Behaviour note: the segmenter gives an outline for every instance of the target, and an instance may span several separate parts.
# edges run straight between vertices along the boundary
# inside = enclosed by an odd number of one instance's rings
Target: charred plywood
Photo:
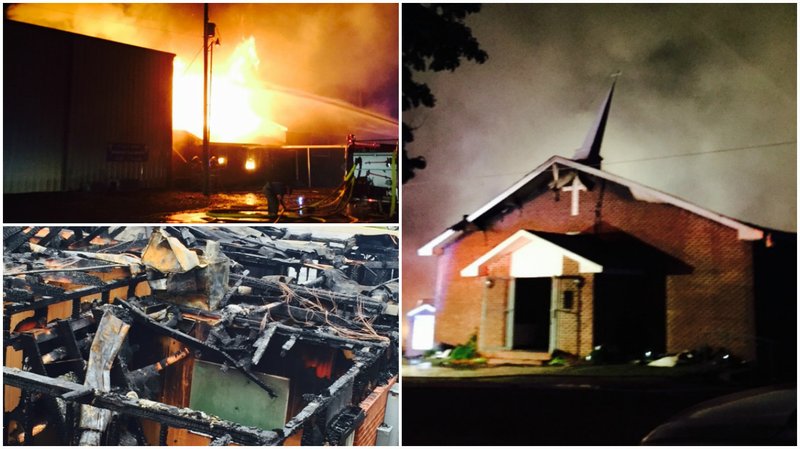
[[[209,444],[280,444],[289,440],[315,445],[343,443],[365,420],[357,405],[397,374],[397,239],[386,230],[387,237],[351,235],[319,238],[279,228],[98,227],[86,228],[7,228],[4,257],[4,346],[18,357],[6,359],[4,383],[17,394],[17,401],[5,401],[4,444]],[[212,388],[225,382],[228,404],[202,404]],[[112,318],[128,332],[108,337],[103,322]],[[267,421],[248,418],[268,413],[264,403],[270,400],[277,410]],[[68,312],[53,320],[49,309],[66,303]],[[109,384],[96,385],[92,379],[109,379]]]

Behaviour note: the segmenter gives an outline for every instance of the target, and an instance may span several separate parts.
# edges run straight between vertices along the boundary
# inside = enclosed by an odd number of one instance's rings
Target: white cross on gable
[[[587,190],[586,186],[581,183],[579,176],[576,175],[573,179],[572,185],[562,187],[563,191],[571,191],[571,215],[576,217],[579,213],[579,195],[580,191],[585,191]]]

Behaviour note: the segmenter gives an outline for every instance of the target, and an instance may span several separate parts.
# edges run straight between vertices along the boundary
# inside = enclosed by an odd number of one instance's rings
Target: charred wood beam
[[[300,258],[305,254],[301,251],[296,251],[279,249],[273,245],[263,243],[248,246],[230,242],[220,242],[221,246],[225,249],[226,255],[230,252],[235,252],[249,254],[253,254],[265,256],[277,256],[281,258],[285,258],[289,257]]]
[[[3,367],[3,383],[28,391],[33,391],[52,396],[56,396],[69,401],[75,401],[134,417],[152,420],[173,427],[186,429],[219,438],[227,434],[236,443],[253,446],[266,445],[274,445],[282,440],[276,432],[245,426],[209,415],[203,412],[187,408],[180,408],[153,401],[126,396],[110,392],[100,392],[82,385],[60,379],[39,375],[14,368]]]
[[[164,229],[170,234],[170,235],[179,239],[181,243],[188,247],[192,247],[196,243],[197,239],[186,227],[169,226]]]
[[[291,349],[293,347],[297,340],[297,335],[292,335],[283,345],[280,353],[281,357],[285,357],[285,356]]]
[[[231,436],[230,435],[226,433],[225,435],[218,437],[214,438],[209,444],[209,446],[227,446],[232,440]]]
[[[39,347],[51,350],[59,345],[58,340],[62,338],[61,333],[61,324],[59,323],[55,329],[49,328],[47,332],[36,333],[35,342]],[[90,326],[94,324],[93,318],[87,317],[80,317],[82,318],[68,320],[69,328],[73,334],[78,333],[85,334]],[[17,350],[23,349],[22,336],[26,334],[14,334],[9,337],[9,343]]]
[[[108,237],[111,239],[114,239],[121,233],[126,229],[126,226],[117,226],[113,227],[109,227]]]
[[[330,445],[344,445],[347,436],[353,432],[364,420],[366,416],[364,410],[357,406],[348,406],[335,417],[331,421],[326,430],[326,438]]]
[[[257,365],[262,357],[264,352],[276,330],[276,324],[270,323],[262,334],[256,341],[253,346],[256,350],[253,356],[252,361],[253,365]]]
[[[399,264],[396,259],[388,261],[354,261],[353,266],[362,266],[369,269],[398,269]]]
[[[130,326],[107,309],[100,322],[92,343],[85,378],[85,385],[96,390],[108,392],[111,388],[110,369],[128,333]],[[103,434],[111,420],[112,414],[109,410],[88,405],[82,405],[79,426],[83,431],[80,438],[80,445],[99,445]]]
[[[4,305],[4,313],[9,314],[14,314],[24,311],[41,309],[65,301],[78,299],[92,294],[108,292],[117,288],[125,286],[134,286],[140,282],[147,280],[146,273],[141,274],[108,282],[101,286],[94,286],[66,292],[62,294],[51,296],[45,296],[28,303],[12,303]]]
[[[92,240],[108,230],[108,226],[102,226],[94,228],[90,231],[78,241],[71,245],[71,247],[77,247],[88,246]]]
[[[184,333],[158,323],[136,307],[123,300],[115,301],[130,312],[134,320],[142,324],[147,328],[160,335],[168,336],[184,344],[194,350],[220,357],[239,370],[252,381],[258,385],[268,393],[273,398],[277,396],[273,389],[266,384],[248,368],[248,364],[249,360],[237,360],[227,353],[211,345],[205,343]]]
[[[81,272],[90,271],[104,271],[105,269],[119,267],[127,267],[130,265],[124,264],[112,264],[110,265],[101,265],[80,267],[60,268],[37,269],[10,273],[4,273],[2,277],[12,277],[21,275],[51,273],[64,273],[64,276],[69,277],[77,284],[88,285],[103,285],[106,283],[94,276]]]
[[[3,229],[3,239],[4,241],[10,237],[24,230],[24,227],[20,226],[4,226]]]
[[[28,242],[30,238],[36,235],[42,228],[40,227],[33,227],[27,232],[21,231],[9,237],[4,239],[4,254],[12,253],[19,249],[24,243]]]
[[[291,259],[279,258],[272,256],[267,256],[237,251],[225,251],[225,255],[241,264],[255,265],[259,266],[264,265],[297,265],[301,263],[301,259]]]
[[[29,285],[34,295],[34,298],[38,296],[59,296],[65,293],[67,289],[57,286],[48,284],[44,282],[39,282],[32,280]]]
[[[224,295],[219,304],[219,308],[224,308],[228,303],[231,297],[238,289],[242,282],[246,277],[249,273],[249,270],[243,270],[242,277],[235,282],[228,290]]]
[[[264,246],[264,242],[257,239],[231,232],[224,228],[208,228],[190,227],[190,231],[196,236],[198,240],[212,240],[217,241],[222,244],[231,244],[235,242],[243,242],[258,246]]]
[[[41,246],[47,247],[54,237],[58,235],[63,228],[61,227],[49,227],[48,232],[46,236],[39,240],[38,244]]]

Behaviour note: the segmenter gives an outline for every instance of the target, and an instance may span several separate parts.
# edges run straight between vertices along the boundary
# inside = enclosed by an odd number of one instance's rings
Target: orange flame
[[[211,79],[210,114],[209,124],[212,141],[223,142],[258,142],[266,140],[285,141],[286,128],[270,120],[270,111],[271,95],[261,87],[257,70],[260,63],[256,48],[255,38],[251,36],[240,43],[222,67],[214,67]],[[180,57],[176,57],[174,64],[173,89],[173,128],[186,130],[197,136],[202,136],[203,119],[202,114],[202,63],[188,67]]]

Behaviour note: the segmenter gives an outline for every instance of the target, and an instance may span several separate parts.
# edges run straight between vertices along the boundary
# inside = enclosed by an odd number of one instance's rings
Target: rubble
[[[398,241],[388,230],[336,238],[274,227],[103,227],[4,227],[4,379],[6,393],[3,444],[94,445],[154,444],[215,445],[342,444],[364,420],[358,405],[377,387],[390,383],[398,374]],[[203,402],[213,392],[223,399]]]

